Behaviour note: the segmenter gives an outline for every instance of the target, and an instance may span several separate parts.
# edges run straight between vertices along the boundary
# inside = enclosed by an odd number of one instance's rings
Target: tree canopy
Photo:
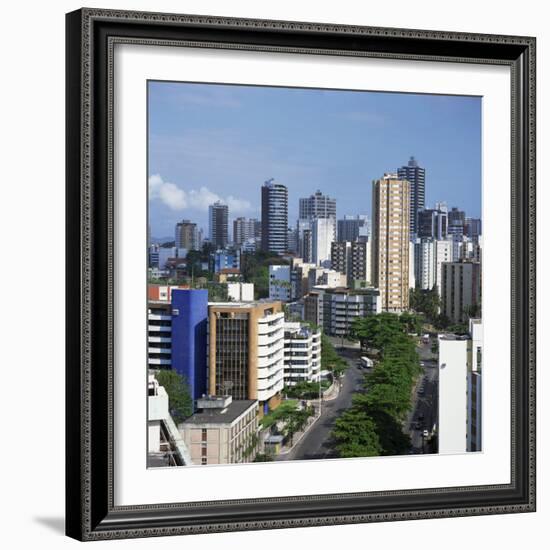
[[[161,370],[156,373],[156,378],[160,385],[164,387],[169,397],[169,408],[170,414],[176,423],[180,423],[193,414],[193,403],[191,396],[190,389],[184,377],[174,370]]]

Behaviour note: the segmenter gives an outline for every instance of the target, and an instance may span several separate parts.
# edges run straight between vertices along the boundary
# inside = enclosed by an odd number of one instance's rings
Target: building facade
[[[265,412],[279,405],[284,382],[284,316],[280,302],[253,302],[233,303],[209,303],[209,370],[208,393],[212,395],[230,395],[236,400],[250,399],[259,401],[261,411]]]
[[[318,189],[314,194],[309,197],[299,199],[299,219],[305,219],[332,218],[336,218],[336,200],[325,195]]]
[[[291,265],[269,265],[269,300],[276,300],[284,302],[290,302],[292,294],[291,287]]]
[[[263,184],[261,194],[261,248],[265,251],[278,253],[282,254],[286,252],[288,247],[288,192],[287,187],[270,179]]]
[[[259,237],[259,221],[253,218],[237,217],[233,222],[233,242],[237,247],[243,244],[247,241]]]
[[[467,261],[459,262],[441,263],[441,313],[447,317],[452,323],[466,323],[470,317],[476,317],[479,313],[479,309],[481,306],[481,265],[477,262]]]
[[[225,248],[229,241],[228,234],[228,206],[220,201],[218,201],[209,206],[209,236],[211,244],[222,249]]]
[[[298,322],[285,322],[284,327],[285,334],[284,339],[284,380],[285,386],[294,386],[299,383],[306,382],[314,382],[319,381],[321,368],[321,332],[317,329],[313,329]]]
[[[198,229],[197,224],[187,220],[183,220],[175,225],[175,248],[182,248],[188,250],[198,250],[199,248]]]
[[[337,223],[337,240],[341,242],[347,241],[352,242],[359,240],[361,238],[368,238],[370,235],[370,224],[368,216],[364,215],[345,215],[343,219],[339,219]]]
[[[372,251],[372,285],[380,290],[382,311],[399,312],[406,310],[409,305],[409,272],[410,198],[409,181],[399,178],[394,174],[387,174],[381,179],[373,181],[372,205],[373,211]]]
[[[331,336],[344,337],[349,336],[353,321],[358,318],[376,314],[381,312],[380,292],[373,288],[362,289],[332,288],[320,285],[313,289],[304,299],[304,319],[322,328],[324,333]]]
[[[189,452],[192,463],[196,465],[243,463],[253,461],[259,448],[258,402],[254,400],[234,400],[229,396],[203,397],[197,401],[197,412],[178,426]]]
[[[417,232],[417,228],[418,220],[417,213],[425,208],[425,169],[419,166],[414,157],[411,157],[407,164],[398,169],[397,174],[398,178],[409,182],[409,191],[410,195],[409,202],[410,213],[409,217],[410,229],[410,233],[414,236]]]
[[[317,218],[311,220],[311,231],[312,253],[311,262],[320,265],[327,267],[330,265],[331,251],[331,246],[335,239],[336,236],[335,217],[329,217],[327,218]]]

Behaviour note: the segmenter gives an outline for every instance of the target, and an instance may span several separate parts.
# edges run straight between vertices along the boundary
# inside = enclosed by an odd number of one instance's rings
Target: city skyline
[[[481,99],[473,97],[429,96],[412,94],[174,83],[149,82],[150,141],[149,146],[149,219],[152,237],[163,238],[172,234],[175,224],[185,218],[206,229],[208,225],[208,206],[220,199],[228,205],[230,221],[240,216],[261,218],[261,186],[271,177],[289,188],[289,225],[293,226],[298,215],[299,199],[320,191],[337,200],[337,217],[361,214],[371,215],[371,184],[388,172],[395,172],[413,156],[426,171],[426,207],[431,208],[437,201],[446,201],[449,207],[456,206],[472,217],[481,217],[481,147]],[[276,116],[284,110],[289,116]]]

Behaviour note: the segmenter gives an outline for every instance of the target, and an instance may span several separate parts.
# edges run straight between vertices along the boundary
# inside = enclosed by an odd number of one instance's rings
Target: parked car
[[[426,429],[424,429],[422,435],[424,438],[428,438],[429,436],[429,431]]]

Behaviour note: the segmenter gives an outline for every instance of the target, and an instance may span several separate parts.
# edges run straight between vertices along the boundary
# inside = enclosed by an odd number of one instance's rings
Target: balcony
[[[148,325],[148,331],[151,332],[158,332],[171,333],[171,326]]]
[[[150,366],[153,365],[160,365],[171,366],[171,358],[166,359],[162,358],[163,359],[157,358],[148,358],[148,363]]]

